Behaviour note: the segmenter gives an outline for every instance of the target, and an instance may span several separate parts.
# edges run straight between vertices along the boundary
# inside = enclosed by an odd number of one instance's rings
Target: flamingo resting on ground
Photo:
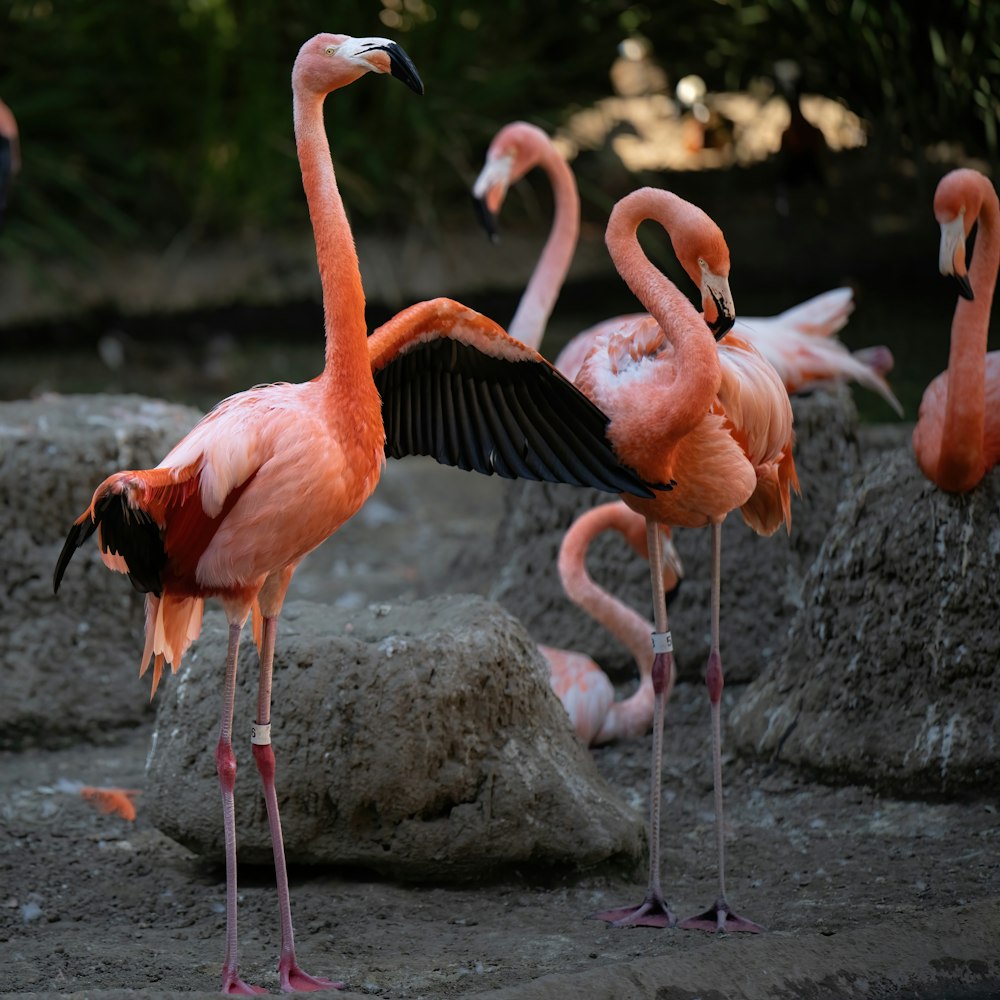
[[[959,493],[971,491],[1000,460],[1000,351],[987,352],[989,319],[1000,259],[1000,205],[994,185],[977,170],[965,168],[951,171],[940,180],[934,197],[934,214],[941,228],[939,263],[942,274],[955,276],[961,289],[952,324],[948,368],[930,383],[923,396],[911,442],[923,474],[944,491]],[[966,269],[966,239],[977,220],[979,225],[971,266]]]
[[[0,99],[0,229],[3,225],[9,189],[14,178],[20,169],[19,133],[16,119],[8,106]]]
[[[644,735],[648,730],[653,717],[654,697],[652,677],[653,655],[649,639],[651,625],[644,617],[598,585],[586,570],[586,552],[596,536],[607,530],[616,530],[643,559],[649,558],[644,518],[619,500],[599,505],[581,514],[565,533],[559,551],[558,566],[561,582],[568,597],[615,636],[633,655],[639,671],[639,686],[629,697],[616,702],[613,683],[594,661],[584,653],[538,645],[548,664],[552,688],[566,709],[577,736],[585,745],[600,745],[614,740]],[[665,535],[662,544],[665,555],[662,586],[665,593],[673,593],[684,573],[679,558],[669,538]],[[673,680],[670,676],[663,696],[668,701]]]
[[[410,307],[367,338],[364,296],[352,235],[336,183],[323,117],[325,95],[371,72],[392,74],[420,94],[423,84],[404,50],[387,39],[321,34],[304,43],[294,63],[292,82],[296,145],[315,239],[324,300],[326,356],[324,371],[309,383],[263,385],[223,400],[153,469],[116,472],[97,487],[90,505],[71,528],[54,573],[56,590],[73,553],[96,529],[103,561],[146,593],[146,639],[140,674],[153,662],[153,693],[166,660],[175,669],[200,630],[205,597],[220,598],[230,626],[216,763],[222,795],[226,850],[227,922],[222,992],[250,995],[264,991],[243,981],[238,972],[234,792],[236,765],[231,739],[238,650],[243,625],[253,609],[259,625],[260,677],[257,716],[251,732],[252,751],[262,780],[274,852],[281,929],[280,982],[282,991],[330,989],[342,985],[304,972],[296,960],[270,734],[271,675],[277,622],[289,581],[299,562],[359,509],[377,484],[386,454],[433,454],[441,461],[482,472],[591,485],[613,493],[631,489],[652,496],[637,477],[620,466],[605,435],[607,418],[539,355],[510,338],[491,321],[450,300],[433,300]]]
[[[618,271],[649,313],[598,339],[581,367],[576,384],[611,416],[609,434],[621,459],[653,483],[676,481],[676,488],[648,500],[624,497],[626,503],[646,518],[655,616],[653,680],[655,694],[650,822],[650,861],[647,894],[640,904],[597,914],[613,924],[667,926],[676,922],[660,887],[659,816],[664,690],[673,672],[673,655],[661,582],[660,526],[711,527],[713,554],[710,652],[705,676],[711,703],[712,751],[719,881],[719,897],[705,913],[681,922],[684,928],[756,932],[762,928],[731,910],[725,892],[723,803],[721,769],[721,702],[723,674],[719,642],[721,525],[728,512],[739,507],[745,522],[759,534],[770,535],[783,523],[790,527],[790,490],[798,487],[792,451],[792,414],[789,399],[773,367],[748,343],[730,332],[716,345],[703,318],[680,291],[644,255],[637,238],[637,227],[649,218],[666,228],[681,265],[701,289],[707,319],[722,326],[733,313],[728,281],[729,253],[721,231],[704,212],[669,192],[644,187],[619,200],[610,216],[605,240]]]
[[[538,165],[552,184],[555,212],[549,236],[507,331],[537,351],[574,254],[580,227],[580,203],[573,172],[548,135],[539,127],[519,121],[504,126],[491,141],[484,164],[472,191],[483,222],[492,238],[497,234],[495,220],[502,207],[508,188]],[[790,393],[808,390],[827,383],[852,380],[880,394],[901,416],[902,409],[884,377],[894,364],[890,350],[882,345],[852,353],[834,336],[847,322],[854,307],[852,289],[845,287],[823,293],[771,317],[747,317],[737,320],[734,332],[754,346],[774,365]],[[607,320],[576,335],[558,354],[554,364],[573,380],[596,338],[623,321],[632,322],[636,315]]]

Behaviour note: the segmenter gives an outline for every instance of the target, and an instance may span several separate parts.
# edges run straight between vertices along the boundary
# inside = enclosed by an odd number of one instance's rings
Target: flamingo
[[[719,895],[708,911],[681,922],[681,928],[757,932],[763,928],[733,911],[726,898],[721,757],[721,702],[723,674],[719,642],[721,524],[729,511],[739,508],[746,523],[759,534],[770,535],[783,523],[790,528],[790,490],[798,487],[792,451],[792,414],[789,399],[773,367],[747,342],[729,332],[716,346],[703,318],[685,297],[644,255],[637,238],[637,227],[647,218],[658,222],[667,230],[681,265],[701,289],[704,310],[710,326],[726,331],[734,313],[728,280],[729,253],[721,231],[704,212],[668,191],[641,187],[618,202],[610,215],[605,240],[617,270],[650,314],[621,324],[619,329],[598,339],[582,366],[575,383],[610,416],[609,435],[620,458],[653,483],[677,480],[676,488],[647,499],[623,496],[624,502],[646,518],[654,608],[653,663],[654,706],[649,877],[646,896],[638,906],[622,907],[595,915],[617,925],[670,926],[677,922],[662,893],[659,867],[659,814],[663,716],[666,688],[673,671],[673,656],[661,579],[660,525],[711,526],[712,554],[711,646],[706,671],[711,710],[712,754]]]
[[[481,219],[492,239],[496,237],[496,221],[508,189],[537,165],[545,172],[553,188],[555,208],[553,224],[540,257],[507,330],[510,334],[538,351],[549,318],[569,268],[579,235],[580,203],[573,172],[548,135],[538,127],[520,120],[504,126],[492,140],[482,169],[474,185],[473,194]],[[748,317],[736,321],[735,333],[755,346],[779,372],[789,393],[805,391],[828,382],[852,380],[881,395],[900,416],[903,410],[884,377],[894,363],[889,347],[879,346],[852,353],[834,336],[846,323],[854,307],[852,289],[845,287],[830,290],[771,317]],[[607,320],[577,334],[556,357],[555,365],[572,380],[596,339],[620,321],[637,319],[635,315]]]
[[[0,99],[0,227],[3,227],[7,198],[11,183],[20,169],[20,157],[18,128],[16,120],[9,106]]]
[[[935,193],[934,212],[941,229],[939,265],[942,274],[956,277],[960,292],[952,324],[948,368],[931,381],[923,395],[911,442],[923,474],[942,490],[959,494],[973,490],[1000,459],[1000,351],[987,352],[989,318],[1000,259],[1000,205],[994,185],[980,171],[964,168],[951,171],[941,179]],[[966,239],[976,221],[979,225],[972,264],[966,269]]]
[[[620,701],[615,701],[613,685],[608,677],[590,657],[582,653],[539,644],[539,648],[548,663],[552,688],[566,709],[577,735],[584,744],[596,746],[615,740],[643,735],[648,731],[653,715],[654,696],[652,677],[653,655],[649,640],[651,625],[645,618],[599,586],[589,575],[586,568],[587,549],[596,536],[607,530],[616,530],[642,558],[648,559],[645,519],[621,501],[612,501],[587,510],[576,519],[564,535],[559,551],[558,568],[563,587],[568,597],[612,633],[632,654],[638,666],[640,682],[634,693]],[[661,541],[665,555],[662,587],[668,594],[675,590],[683,574],[679,557],[668,536]],[[668,679],[665,696],[668,700],[673,677]]]
[[[53,575],[56,591],[73,553],[97,530],[102,560],[146,594],[146,637],[139,674],[153,662],[152,697],[166,661],[175,670],[200,630],[205,598],[219,598],[230,626],[216,763],[222,796],[226,851],[226,940],[221,991],[246,996],[264,991],[242,980],[238,972],[234,795],[236,764],[231,738],[238,653],[242,628],[252,610],[259,629],[260,671],[257,717],[251,729],[252,750],[263,786],[274,853],[281,933],[280,984],[282,991],[339,988],[342,984],[303,972],[296,957],[270,735],[271,681],[277,621],[289,582],[299,562],[359,509],[377,484],[386,455],[425,454],[476,471],[592,485],[615,494],[627,488],[652,496],[636,476],[620,466],[606,437],[607,418],[539,355],[510,338],[494,322],[444,298],[412,305],[367,338],[362,285],[352,235],[336,182],[323,116],[325,96],[370,72],[393,75],[419,94],[424,87],[408,55],[395,43],[385,38],[319,34],[302,45],[292,69],[293,112],[297,151],[315,239],[324,303],[326,351],[323,373],[308,383],[263,385],[224,399],[152,469],[120,471],[104,480],[70,530]]]

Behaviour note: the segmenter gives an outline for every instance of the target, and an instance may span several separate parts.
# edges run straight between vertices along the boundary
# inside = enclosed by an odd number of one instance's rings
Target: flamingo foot
[[[590,918],[603,920],[615,927],[632,927],[643,926],[659,928],[675,927],[678,918],[669,908],[662,896],[657,893],[649,893],[639,906],[619,907],[593,914]]]
[[[263,988],[250,985],[243,980],[238,974],[235,968],[231,970],[223,970],[222,986],[221,991],[223,995],[240,995],[249,996],[266,994],[267,990]]]
[[[329,989],[339,990],[344,989],[345,984],[339,981],[335,981],[322,977],[311,976],[303,971],[298,965],[294,958],[287,960],[283,959],[279,964],[280,986],[282,992],[311,992]]]
[[[760,933],[764,931],[764,927],[750,920],[739,915],[733,911],[724,897],[720,897],[711,907],[702,913],[684,920],[677,925],[680,929],[689,930],[700,930],[712,933],[724,932],[729,933]]]

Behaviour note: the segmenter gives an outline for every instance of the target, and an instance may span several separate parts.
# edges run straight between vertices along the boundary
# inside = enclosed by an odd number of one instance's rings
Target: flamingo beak
[[[488,154],[486,161],[473,186],[473,196],[475,211],[491,242],[497,243],[499,239],[497,220],[498,215],[509,187],[513,162],[513,156],[509,154],[494,156]]]
[[[387,52],[390,64],[390,74],[419,95],[424,95],[424,86],[417,70],[407,53],[396,43],[391,41],[381,47]]]
[[[716,340],[720,339],[733,328],[736,317],[734,303],[727,276],[712,271],[703,260],[700,260],[702,305],[706,322]]]
[[[941,236],[939,255],[939,271],[946,276],[953,276],[958,284],[961,297],[971,301],[974,297],[972,288],[968,278],[966,266],[966,237],[964,225],[964,209],[952,220],[940,222]]]
[[[974,301],[974,294],[967,275],[960,275],[956,274],[955,277],[959,287],[959,293],[962,298],[970,301]]]
[[[735,316],[734,312],[728,310],[722,301],[713,297],[717,312],[717,316],[714,322],[710,322],[708,325],[715,339],[720,340],[731,330],[735,323]]]
[[[495,243],[499,242],[499,235],[497,225],[497,217],[490,209],[487,204],[485,198],[481,198],[473,195],[473,206],[479,221],[491,242]]]

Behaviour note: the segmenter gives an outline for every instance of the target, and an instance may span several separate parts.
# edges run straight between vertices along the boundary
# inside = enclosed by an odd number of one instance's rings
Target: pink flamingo
[[[302,45],[291,74],[297,151],[315,239],[324,300],[326,356],[323,372],[309,383],[263,385],[222,400],[154,469],[116,472],[97,487],[91,502],[70,531],[54,572],[56,590],[75,550],[96,530],[103,561],[146,593],[146,638],[140,674],[153,662],[153,693],[166,661],[175,669],[200,629],[205,598],[220,599],[230,626],[216,763],[222,795],[226,850],[227,922],[222,992],[248,995],[264,991],[245,982],[238,973],[234,792],[236,765],[231,739],[237,661],[242,627],[255,605],[260,619],[260,674],[257,717],[251,731],[252,750],[263,785],[274,852],[281,932],[280,981],[282,991],[338,988],[341,984],[303,972],[296,958],[270,736],[271,678],[277,622],[288,584],[299,562],[359,509],[378,482],[386,454],[434,453],[440,460],[489,473],[581,482],[612,492],[632,488],[651,496],[634,475],[620,467],[605,436],[607,418],[539,355],[513,340],[488,319],[447,299],[411,306],[368,338],[364,318],[364,295],[351,231],[336,183],[323,117],[324,97],[369,72],[392,74],[420,94],[423,84],[405,51],[388,39],[319,34]]]
[[[638,667],[640,682],[634,693],[617,702],[612,682],[594,661],[584,653],[538,645],[548,664],[552,688],[566,709],[577,736],[587,745],[600,745],[614,740],[639,736],[647,732],[653,717],[654,697],[652,676],[653,654],[649,640],[651,625],[645,618],[598,585],[586,570],[586,552],[596,536],[609,529],[619,532],[636,553],[645,559],[649,557],[644,517],[631,510],[624,502],[616,501],[599,505],[581,514],[565,533],[559,550],[558,567],[563,588],[570,599],[611,632],[632,654]],[[665,554],[662,587],[667,594],[675,589],[683,574],[681,562],[667,534],[661,543]],[[673,677],[668,680],[664,696],[668,701]]]
[[[496,236],[495,221],[509,188],[537,165],[542,168],[552,185],[555,207],[554,224],[508,329],[509,334],[538,350],[548,320],[569,268],[579,235],[580,204],[575,179],[568,164],[544,130],[525,122],[513,122],[503,127],[494,138],[472,191],[489,235]],[[775,367],[790,393],[804,391],[829,382],[852,380],[882,395],[900,416],[903,410],[884,377],[894,363],[888,347],[880,346],[852,353],[834,336],[846,323],[854,307],[852,289],[844,287],[825,292],[772,317],[748,317],[736,321],[735,332],[758,349]],[[579,333],[564,346],[554,364],[573,380],[595,340],[623,322],[632,323],[638,314],[606,320]]]
[[[8,194],[11,183],[21,167],[18,128],[16,120],[9,106],[0,99],[0,228],[3,224]]]
[[[931,382],[923,394],[912,442],[919,466],[926,477],[944,491],[962,493],[973,490],[1000,459],[1000,351],[987,352],[989,319],[1000,259],[1000,205],[992,182],[978,171],[965,168],[951,171],[940,180],[934,197],[934,212],[941,229],[939,264],[942,274],[955,276],[961,289],[952,324],[948,368]],[[976,221],[979,225],[972,264],[966,271],[966,239]]]
[[[746,523],[759,534],[770,535],[783,523],[790,527],[790,490],[798,486],[792,454],[792,416],[789,398],[772,366],[747,342],[730,334],[716,345],[704,320],[724,330],[734,314],[728,280],[729,252],[720,230],[704,212],[667,191],[643,187],[616,203],[609,220],[605,239],[617,270],[650,313],[597,340],[579,372],[576,384],[610,416],[609,435],[621,459],[653,483],[676,481],[676,488],[651,499],[622,498],[646,519],[654,606],[654,708],[649,877],[646,896],[639,905],[613,909],[597,916],[618,925],[668,926],[676,922],[660,887],[659,838],[660,769],[665,688],[673,672],[673,656],[663,592],[659,525],[711,526],[713,556],[710,652],[706,672],[711,708],[719,896],[707,911],[680,924],[686,928],[756,932],[762,928],[733,912],[726,898],[721,760],[721,702],[723,675],[719,641],[721,524],[729,511],[739,508]],[[701,289],[705,319],[644,254],[637,239],[637,227],[647,218],[659,222],[668,232],[681,265]]]

